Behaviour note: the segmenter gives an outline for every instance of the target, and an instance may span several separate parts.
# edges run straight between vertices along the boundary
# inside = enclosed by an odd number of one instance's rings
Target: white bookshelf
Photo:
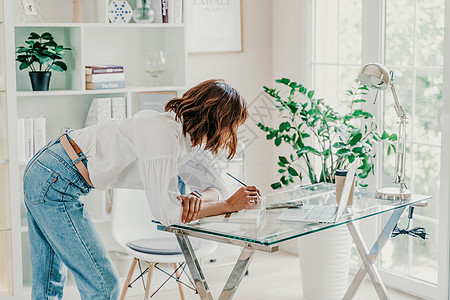
[[[6,46],[4,53],[0,51],[0,68],[6,66],[5,74],[0,73],[0,114],[2,113],[0,120],[0,170],[9,173],[5,178],[12,178],[8,183],[10,194],[4,197],[0,188],[0,220],[4,220],[2,213],[11,212],[7,228],[0,222],[0,298],[11,295],[13,299],[30,299],[31,268],[26,211],[23,201],[22,178],[26,162],[18,161],[16,136],[17,130],[17,118],[46,116],[46,132],[47,140],[53,139],[65,128],[82,128],[88,111],[93,99],[97,97],[127,97],[127,112],[130,117],[136,110],[136,94],[142,92],[158,92],[175,91],[179,95],[185,91],[186,57],[185,26],[172,24],[106,24],[106,10],[109,0],[84,1],[83,5],[87,23],[71,23],[72,4],[58,0],[40,1],[44,12],[57,10],[58,14],[46,15],[46,23],[20,23],[16,18],[16,1],[0,0],[0,5],[5,4],[4,11],[0,9],[0,27],[5,29],[5,35],[0,37]],[[24,45],[30,32],[42,33],[47,31],[51,32],[58,43],[71,48],[66,54],[65,62],[68,66],[68,71],[63,73],[53,71],[49,91],[36,92],[31,90],[28,70],[19,70],[15,58],[15,47]],[[84,66],[100,64],[124,65],[126,88],[105,90],[85,90]],[[109,245],[113,239],[108,229],[112,217],[108,214],[109,204],[104,192],[94,190],[82,200],[95,225],[100,228],[105,244]],[[166,70],[161,77],[162,86],[150,86],[151,78],[143,69],[143,50],[161,50],[165,52]],[[102,9],[95,13],[90,8],[96,2]],[[69,280],[67,288],[75,290],[73,280]],[[10,256],[5,254],[4,245],[9,245]],[[12,206],[4,209],[5,203]],[[5,279],[8,271],[9,281]],[[0,175],[0,187],[3,180]],[[134,7],[134,0],[129,3]]]

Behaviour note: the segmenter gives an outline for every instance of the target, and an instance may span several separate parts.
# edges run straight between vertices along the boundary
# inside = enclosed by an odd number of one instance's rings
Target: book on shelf
[[[86,127],[114,119],[123,119],[127,117],[126,102],[126,97],[115,97],[113,98],[94,98],[92,102],[86,118],[85,127]]]
[[[86,89],[89,90],[93,90],[112,89],[126,88],[126,83],[123,79],[123,81],[119,81],[101,82],[94,82],[96,83],[90,82],[86,82]]]
[[[122,71],[122,73],[110,73],[96,74],[92,74],[86,75],[85,80],[86,82],[90,83],[105,82],[109,82],[124,81],[125,79],[125,75]]]
[[[23,162],[27,161],[33,157],[40,149],[46,145],[46,120],[45,116],[35,118],[17,118],[17,129],[18,151],[18,158],[19,162]]]
[[[168,23],[168,0],[161,0],[161,5],[162,21],[164,23]]]
[[[115,65],[99,65],[97,66],[86,66],[85,69],[85,73],[86,75],[97,74],[103,74],[118,73],[122,73],[125,71],[124,70],[123,66]]]
[[[173,0],[174,2],[174,11],[173,15],[174,19],[174,24],[183,24],[183,0]],[[170,19],[169,20],[170,22]]]

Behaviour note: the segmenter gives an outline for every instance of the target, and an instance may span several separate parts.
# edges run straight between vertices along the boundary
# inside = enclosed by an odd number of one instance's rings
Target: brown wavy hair
[[[165,106],[165,111],[173,111],[176,115],[176,119],[183,123],[183,134],[190,134],[191,142],[193,147],[201,145],[206,137],[206,144],[205,149],[210,151],[216,155],[220,149],[228,149],[228,159],[233,158],[236,152],[237,144],[237,128],[246,121],[248,116],[247,105],[244,98],[240,96],[239,92],[230,86],[222,80],[212,79],[203,82],[191,88],[180,98],[171,99]]]

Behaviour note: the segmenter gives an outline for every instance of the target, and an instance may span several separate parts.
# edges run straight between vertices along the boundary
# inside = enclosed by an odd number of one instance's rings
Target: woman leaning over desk
[[[119,293],[118,276],[98,235],[79,198],[89,193],[92,188],[103,190],[114,188],[131,188],[144,189],[153,215],[164,224],[187,222],[203,217],[249,208],[258,198],[258,189],[253,186],[243,187],[224,201],[219,201],[224,193],[224,186],[217,171],[201,164],[203,160],[194,158],[206,150],[215,155],[222,149],[228,150],[229,160],[235,155],[237,144],[237,128],[246,121],[248,113],[245,101],[234,88],[220,80],[208,80],[188,90],[182,97],[170,100],[166,105],[164,114],[149,110],[139,112],[132,117],[124,120],[106,122],[82,129],[67,132],[49,143],[32,158],[25,169],[24,178],[25,203],[27,208],[32,265],[32,299],[61,299],[66,276],[66,266],[73,273],[82,299],[116,299]],[[202,196],[193,194],[181,196],[178,191],[178,175],[188,184],[200,189]]]

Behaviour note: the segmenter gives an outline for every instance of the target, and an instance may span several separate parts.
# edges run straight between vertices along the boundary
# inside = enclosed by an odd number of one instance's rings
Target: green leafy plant
[[[29,47],[19,46],[16,51],[17,54],[16,61],[20,62],[19,69],[21,70],[29,68],[34,72],[47,72],[51,69],[62,72],[67,70],[67,65],[62,60],[65,54],[64,50],[71,50],[71,48],[66,48],[62,45],[58,45],[55,41],[51,33],[46,32],[41,35],[34,32],[31,32],[28,38],[25,42]]]
[[[273,140],[276,147],[285,144],[291,145],[292,151],[288,156],[279,156],[278,161],[280,180],[270,185],[274,190],[286,186],[297,178],[302,182],[305,173],[312,183],[325,182],[333,182],[335,169],[345,168],[356,159],[360,159],[361,164],[358,170],[359,186],[368,186],[363,181],[369,174],[374,172],[374,159],[376,154],[373,148],[376,143],[382,140],[388,143],[388,154],[396,151],[393,142],[397,140],[397,135],[384,131],[380,136],[376,121],[371,113],[364,110],[359,106],[366,101],[364,97],[368,91],[367,87],[358,81],[354,89],[346,91],[346,95],[351,98],[347,114],[342,115],[325,103],[324,99],[316,99],[312,90],[308,91],[304,86],[285,78],[275,81],[288,87],[289,92],[287,97],[280,96],[280,90],[263,87],[265,93],[272,97],[282,115],[282,121],[276,129],[260,123],[257,124],[263,131],[267,132],[267,140]],[[318,172],[316,171],[314,157],[320,158],[320,165]]]

